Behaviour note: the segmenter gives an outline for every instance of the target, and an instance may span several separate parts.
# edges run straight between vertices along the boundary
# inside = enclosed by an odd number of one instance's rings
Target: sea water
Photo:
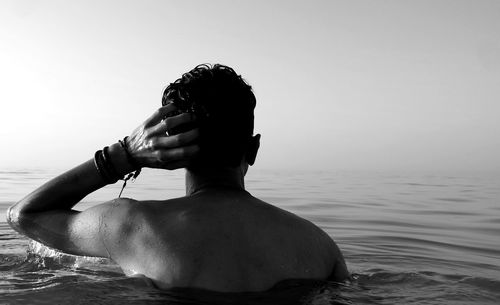
[[[58,173],[53,170],[38,170],[28,169],[0,170],[0,304],[288,304],[500,304],[500,173],[341,172],[319,171],[264,171],[257,168],[249,172],[246,183],[247,188],[254,196],[308,219],[326,231],[337,243],[343,252],[354,279],[348,283],[319,282],[301,283],[266,293],[221,294],[189,290],[171,291],[159,291],[149,286],[142,279],[126,277],[117,265],[107,259],[71,256],[63,254],[31,241],[13,231],[5,221],[5,210],[12,204]],[[182,196],[184,192],[182,171],[145,170],[134,183],[129,183],[123,196],[139,199],[162,199]],[[118,183],[102,189],[86,197],[76,208],[83,209],[116,197],[122,186]]]

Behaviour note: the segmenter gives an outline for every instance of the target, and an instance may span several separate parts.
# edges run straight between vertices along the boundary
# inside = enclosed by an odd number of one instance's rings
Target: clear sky
[[[91,158],[95,151],[124,137],[161,105],[161,93],[165,86],[199,63],[221,63],[231,66],[253,86],[258,102],[256,112],[256,132],[262,133],[262,145],[256,168],[388,170],[500,170],[500,1],[457,1],[149,1],[0,1],[0,169],[15,167],[63,168],[72,166]]]

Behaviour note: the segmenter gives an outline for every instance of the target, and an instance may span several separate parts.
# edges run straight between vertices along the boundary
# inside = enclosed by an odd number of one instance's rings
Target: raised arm
[[[9,208],[7,212],[7,220],[13,229],[29,237],[61,251],[77,255],[108,256],[105,243],[102,236],[106,234],[111,234],[117,223],[129,209],[134,200],[122,199],[110,201],[81,212],[71,209],[83,198],[90,193],[108,184],[110,180],[96,167],[95,160],[91,159],[49,181]],[[121,177],[132,171],[144,167],[174,169],[185,167],[199,149],[195,142],[198,136],[198,131],[194,129],[174,135],[168,135],[168,131],[180,125],[192,122],[195,118],[190,114],[185,113],[163,119],[171,112],[176,110],[172,103],[159,109],[129,136],[125,148],[117,142],[107,149],[107,165],[111,165],[115,175]],[[105,220],[107,224],[116,224],[111,226],[103,226]],[[115,209],[119,204],[122,209]]]

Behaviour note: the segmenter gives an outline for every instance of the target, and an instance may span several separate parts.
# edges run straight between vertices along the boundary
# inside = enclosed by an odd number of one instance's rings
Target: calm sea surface
[[[114,263],[108,260],[64,255],[30,241],[12,230],[5,222],[5,209],[59,172],[42,170],[0,170],[0,304],[340,304],[500,304],[500,174],[441,174],[365,172],[337,172],[249,171],[246,187],[253,195],[310,220],[327,232],[339,245],[354,276],[353,283],[343,284],[324,282],[302,284],[266,293],[236,294],[228,295],[185,290],[161,292],[149,287],[141,279],[125,277]],[[145,172],[125,189],[124,196],[139,199],[161,199],[182,196],[184,192],[182,171],[168,172],[150,170]],[[121,184],[102,189],[88,197],[76,208],[84,209],[95,204],[117,197]]]

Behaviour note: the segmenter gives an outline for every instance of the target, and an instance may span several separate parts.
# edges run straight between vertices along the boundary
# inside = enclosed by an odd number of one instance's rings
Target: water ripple
[[[400,174],[375,174],[308,172],[275,173],[251,172],[247,184],[254,195],[306,218],[319,226],[334,238],[344,253],[349,268],[354,274],[354,280],[349,283],[318,282],[313,285],[299,285],[269,294],[217,295],[191,291],[160,291],[153,289],[141,280],[125,277],[117,265],[107,260],[69,256],[29,242],[0,219],[0,303],[15,304],[173,304],[407,304],[497,304],[500,297],[500,248],[497,243],[500,232],[500,175],[479,176]],[[22,170],[15,171],[0,171],[0,217],[4,214],[6,208],[47,179],[50,172]],[[127,189],[127,197],[163,199],[167,194],[182,193],[182,173],[168,174],[146,170],[137,182]],[[84,203],[76,207],[85,208],[117,196],[117,187],[112,186],[101,190],[86,198]]]

